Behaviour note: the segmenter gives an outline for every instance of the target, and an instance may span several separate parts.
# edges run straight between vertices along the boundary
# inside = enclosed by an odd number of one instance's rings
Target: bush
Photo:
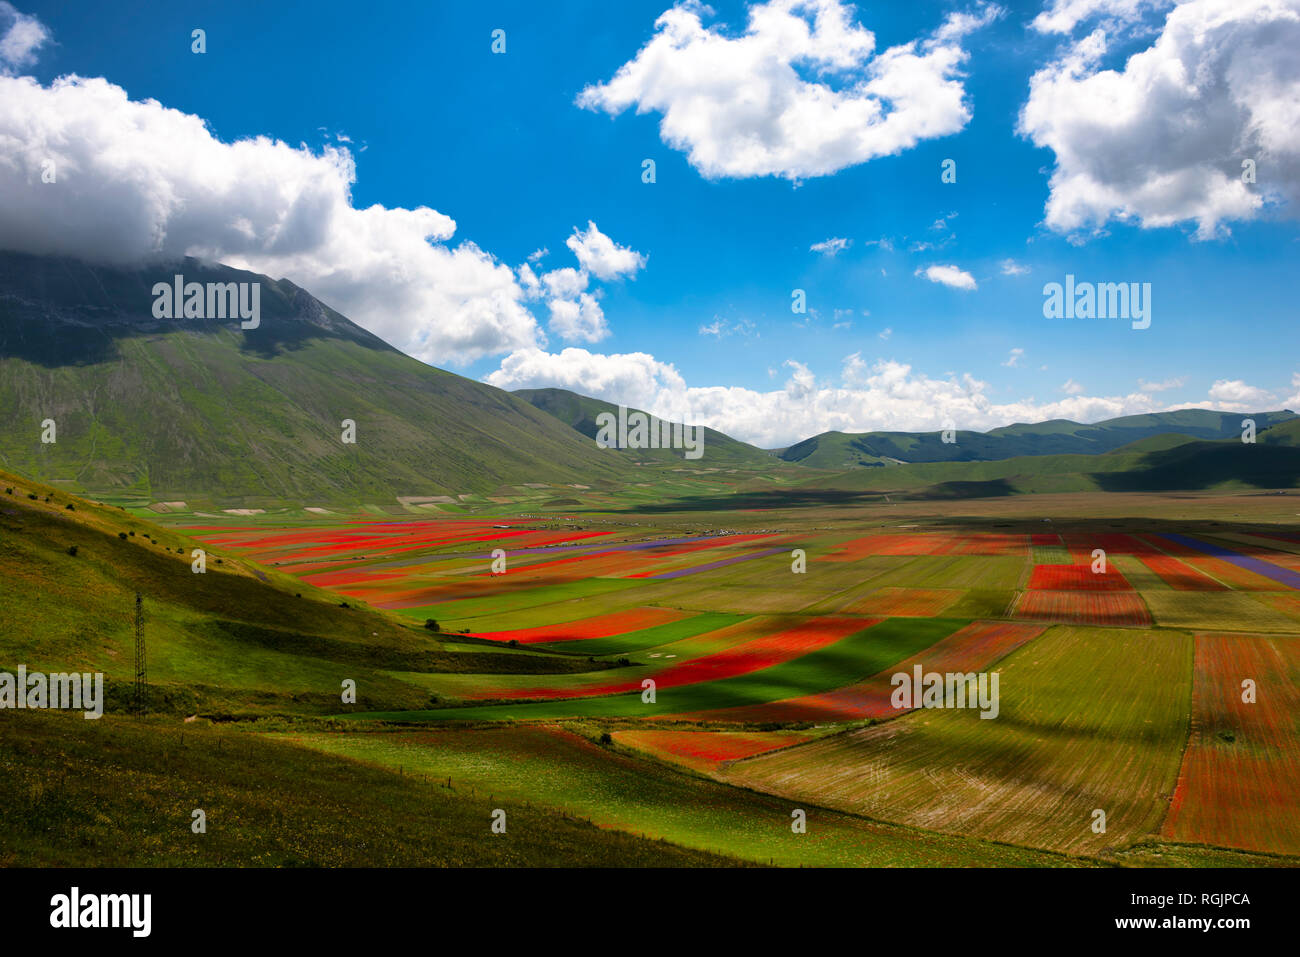
[[[626,667],[631,665],[630,660],[626,657],[621,657],[617,659],[617,665],[621,667]]]
[[[67,554],[71,556],[76,557],[78,553],[78,545],[71,545],[67,550]]]
[[[10,495],[14,495],[14,491],[12,487],[7,487],[6,490],[6,494]]]
[[[424,626],[427,629],[433,632],[440,632],[440,627],[438,623],[435,619],[426,619]]]
[[[599,739],[600,745],[608,746],[613,744],[613,740],[611,734],[608,732],[602,732]]]
[[[126,541],[128,537],[126,532],[118,532],[118,536],[120,540]]]
[[[70,502],[65,507],[66,510],[74,510],[75,512],[75,506],[74,504]]]

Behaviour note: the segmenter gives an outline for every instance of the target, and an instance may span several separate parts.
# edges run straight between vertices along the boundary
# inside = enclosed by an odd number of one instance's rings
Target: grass
[[[454,786],[472,785],[477,791],[585,817],[606,828],[620,828],[689,847],[785,866],[900,866],[924,863],[930,866],[1049,866],[1069,863],[1066,859],[975,841],[934,836],[915,830],[892,827],[809,807],[807,834],[791,832],[791,810],[801,805],[676,772],[619,750],[602,748],[576,734],[560,729],[531,726],[503,729],[347,734],[312,734],[295,736],[302,745],[391,768],[399,766],[441,780],[451,777]]]
[[[6,782],[6,797],[0,801],[0,829],[5,835],[0,866],[47,867],[214,867],[713,866],[736,863],[711,854],[598,827],[504,794],[441,786],[438,775],[416,776],[417,768],[383,767],[307,750],[271,737],[212,726],[106,716],[94,722],[66,714],[25,712],[7,715],[0,743],[0,771]],[[507,811],[506,835],[490,833],[491,812],[498,807]],[[206,814],[206,834],[191,831],[195,808]]]
[[[1032,641],[999,664],[1001,714],[989,721],[972,709],[919,711],[885,723],[734,764],[720,775],[723,779],[852,812],[913,825],[1070,853],[1097,855],[1158,832],[1175,785],[1189,719],[1192,643],[1188,636],[1170,632],[1058,627]],[[1091,829],[1095,808],[1106,812],[1107,831],[1099,835]]]

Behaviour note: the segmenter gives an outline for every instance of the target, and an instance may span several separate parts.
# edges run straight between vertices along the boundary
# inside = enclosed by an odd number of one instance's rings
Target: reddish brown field
[[[634,730],[615,732],[612,736],[615,741],[659,757],[667,761],[707,773],[727,762],[750,757],[811,740],[812,735],[794,732],[733,732]]]
[[[1097,592],[1030,590],[1024,592],[1016,608],[1014,617],[1036,620],[1105,626],[1151,625],[1151,617],[1146,605],[1136,592],[1106,591]]]
[[[962,597],[965,592],[958,590],[884,587],[845,609],[847,613],[886,617],[934,617],[940,615],[943,610]]]
[[[1173,589],[1183,591],[1220,591],[1229,590],[1227,586],[1205,575],[1196,569],[1174,557],[1154,552],[1139,556],[1139,560]]]
[[[1029,588],[1056,591],[1132,591],[1132,587],[1115,566],[1108,564],[1104,573],[1094,573],[1089,565],[1038,565],[1034,566],[1029,584]]]
[[[1191,740],[1184,756],[1177,786],[1162,833],[1175,840],[1282,853],[1300,853],[1300,815],[1295,814],[1295,800],[1300,791],[1300,742],[1296,720],[1300,712],[1300,651],[1294,639],[1201,634],[1196,639]],[[1242,683],[1246,678],[1256,682],[1256,703],[1244,703]]]

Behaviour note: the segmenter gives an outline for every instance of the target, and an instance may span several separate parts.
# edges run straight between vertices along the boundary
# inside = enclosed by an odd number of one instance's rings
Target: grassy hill
[[[0,471],[0,578],[7,582],[0,608],[0,669],[11,671],[21,662],[33,670],[61,670],[66,667],[103,672],[110,709],[125,706],[133,679],[134,597],[143,595],[153,710],[175,714],[237,715],[337,713],[343,679],[357,682],[357,700],[408,707],[428,705],[429,693],[400,675],[427,672],[553,673],[592,668],[592,663],[557,655],[446,650],[443,640],[415,624],[375,611],[206,545],[207,571],[197,575],[191,568],[192,549],[200,546],[181,531],[159,527],[113,507],[102,506]]]
[[[1066,420],[1007,426],[986,432],[957,431],[955,443],[943,443],[941,433],[876,432],[862,433],[827,432],[791,446],[780,453],[782,459],[813,467],[839,469],[884,466],[893,464],[959,461],[993,461],[1025,456],[1068,454],[1103,454],[1145,439],[1177,432],[1188,439],[1221,440],[1240,436],[1242,418],[1254,418],[1260,431],[1297,418],[1288,410],[1242,414],[1194,410],[1126,416],[1087,425]]]
[[[287,501],[315,505],[393,500],[396,496],[445,495],[490,491],[505,483],[613,480],[626,462],[606,455],[564,425],[509,393],[426,365],[397,351],[289,282],[187,259],[183,264],[129,269],[92,266],[66,259],[0,253],[0,422],[0,466],[74,491],[245,506]],[[177,272],[196,282],[261,281],[261,326],[243,331],[236,320],[153,319],[152,284]],[[43,444],[41,422],[55,420],[57,442]],[[355,445],[342,442],[344,419],[355,421]]]
[[[704,467],[770,467],[778,463],[776,457],[771,453],[735,439],[713,429],[704,428],[703,456],[693,460],[684,458],[682,449],[627,449],[619,451],[630,460],[648,462],[693,465]],[[514,394],[561,421],[594,442],[598,432],[597,416],[607,412],[618,416],[619,406],[558,388],[516,390]],[[629,413],[642,410],[628,409]]]

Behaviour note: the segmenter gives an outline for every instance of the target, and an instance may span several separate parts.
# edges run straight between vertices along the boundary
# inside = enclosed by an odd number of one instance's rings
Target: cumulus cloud
[[[263,137],[224,143],[212,136],[201,118],[149,101],[131,101],[123,89],[103,79],[68,76],[46,87],[29,77],[0,77],[0,247],[42,254],[63,254],[93,261],[134,262],[196,256],[291,279],[380,336],[423,360],[459,362],[541,343],[537,321],[522,303],[526,294],[513,271],[471,241],[449,244],[457,229],[453,219],[430,208],[352,207],[350,191],[356,169],[346,148],[325,147],[320,153]],[[41,183],[42,164],[54,161],[57,182]]]
[[[1001,364],[1005,367],[1014,368],[1018,367],[1020,361],[1023,357],[1025,352],[1023,348],[1017,347],[1011,349],[1006,360]]]
[[[844,358],[837,381],[820,381],[805,364],[792,359],[785,361],[786,381],[766,392],[742,387],[689,387],[674,366],[644,352],[603,355],[574,347],[556,353],[525,349],[507,357],[498,370],[485,377],[489,383],[507,389],[555,386],[648,410],[665,418],[704,424],[761,447],[779,447],[830,430],[857,432],[875,430],[929,431],[941,429],[949,418],[961,428],[985,430],[1014,423],[1063,418],[1087,423],[1130,414],[1193,407],[1238,411],[1245,409],[1223,397],[1229,393],[1216,382],[1215,397],[1169,406],[1147,392],[1091,397],[1072,385],[1064,398],[1043,403],[1030,398],[998,404],[989,397],[989,384],[968,374],[931,377],[893,359],[869,362],[858,352]],[[1259,389],[1250,411],[1278,407],[1272,393]],[[1300,394],[1300,373],[1292,383]]]
[[[823,241],[810,246],[810,251],[821,253],[831,258],[851,245],[851,240],[846,238],[839,238],[829,238]]]
[[[225,144],[212,135],[201,118],[149,101],[131,101],[125,90],[101,78],[63,77],[46,87],[30,77],[0,76],[0,248],[115,263],[162,262],[191,255],[290,279],[392,344],[427,363],[455,364],[545,344],[546,338],[526,302],[547,295],[552,302],[551,328],[562,336],[593,342],[609,333],[603,312],[588,288],[588,273],[602,279],[630,276],[643,266],[644,256],[613,242],[591,222],[568,241],[582,268],[555,269],[539,277],[526,262],[516,272],[470,240],[455,241],[456,221],[432,208],[353,207],[351,195],[356,169],[348,149],[329,145],[318,152],[261,136]],[[41,182],[46,163],[54,163],[55,183]]]
[[[22,13],[6,0],[0,0],[0,74],[8,74],[31,66],[36,62],[39,49],[52,39],[49,30],[36,17]]]
[[[1001,404],[989,398],[989,384],[968,374],[932,377],[894,360],[868,361],[858,352],[844,358],[837,380],[821,381],[805,364],[791,358],[782,364],[786,380],[765,392],[742,387],[690,387],[674,366],[643,352],[606,355],[569,347],[558,354],[527,349],[512,354],[485,381],[505,389],[557,387],[648,410],[666,419],[703,424],[764,448],[781,447],[829,430],[856,432],[875,430],[939,431],[949,418],[963,429],[985,430],[1014,423],[1063,418],[1087,423],[1125,415],[1193,407],[1238,411],[1258,411],[1279,406],[1268,390],[1258,390],[1258,404],[1246,410],[1211,397],[1195,402],[1165,404],[1147,392],[1092,397],[1074,389],[1058,400],[1040,402],[1031,397]],[[1291,381],[1298,394],[1288,402],[1300,407],[1300,372]],[[1242,389],[1228,390],[1216,383],[1217,395],[1242,396]]]
[[[1052,0],[1048,7],[1038,14],[1031,23],[1032,28],[1041,33],[1069,34],[1082,22],[1100,18],[1107,29],[1114,30],[1137,21],[1148,11],[1169,6],[1174,0]]]
[[[1003,260],[1000,264],[1001,271],[1003,275],[1012,276],[1018,276],[1027,274],[1030,271],[1028,267],[1021,264],[1012,259],[1008,258]]]
[[[1241,380],[1216,380],[1209,390],[1209,397],[1216,403],[1216,407],[1229,411],[1236,410],[1244,411],[1263,408],[1273,401],[1273,394],[1268,390],[1250,385]]]
[[[644,255],[627,247],[617,245],[612,239],[599,231],[594,222],[589,221],[586,232],[576,229],[566,242],[569,249],[573,251],[583,269],[601,279],[606,280],[632,276],[644,266],[646,259]]]
[[[558,299],[549,302],[550,316],[548,328],[565,340],[595,342],[607,337],[609,333],[602,308],[593,295],[584,292],[579,295],[577,301]]]
[[[1229,222],[1253,219],[1272,206],[1293,215],[1300,192],[1300,7],[1295,0],[1189,0],[1171,10],[1152,46],[1129,57],[1120,69],[1104,69],[1107,35],[1100,28],[1071,44],[1058,60],[1034,74],[1018,126],[1020,133],[1056,154],[1044,220],[1050,229],[1078,236],[1101,230],[1110,219],[1154,228],[1194,222],[1200,240],[1225,234]],[[1243,181],[1243,160],[1255,161],[1257,183]]]
[[[915,271],[915,275],[925,278],[932,282],[939,283],[954,288],[965,290],[975,290],[977,286],[975,279],[971,274],[954,265],[931,265],[924,268],[919,268]]]
[[[1086,390],[1084,386],[1071,378],[1064,383],[1061,388],[1067,395],[1075,396],[1084,394]]]
[[[555,297],[566,298],[574,298],[587,289],[588,283],[588,276],[586,272],[569,267],[563,267],[543,274],[541,280],[549,294]]]
[[[877,52],[875,34],[854,22],[852,7],[839,0],[773,0],[748,5],[748,22],[742,33],[703,25],[711,10],[696,1],[678,4],[658,17],[653,38],[606,83],[586,86],[576,100],[580,106],[617,115],[630,108],[661,114],[660,134],[665,143],[686,153],[690,163],[707,178],[777,176],[793,180],[823,175],[911,148],[921,141],[961,131],[971,118],[960,71],[968,55],[961,45],[967,35],[1001,14],[1001,8],[983,3],[970,12],[951,13],[931,35]]]

